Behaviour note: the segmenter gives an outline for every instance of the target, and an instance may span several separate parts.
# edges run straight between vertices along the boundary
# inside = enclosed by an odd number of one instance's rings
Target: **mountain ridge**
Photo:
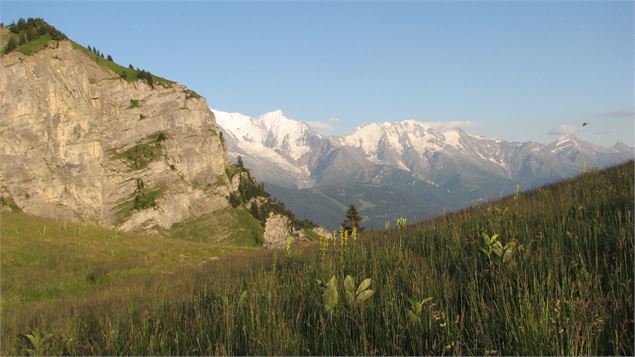
[[[330,136],[319,134],[307,123],[289,118],[280,109],[254,117],[212,109],[227,140],[230,158],[240,156],[253,171],[256,178],[268,184],[273,190],[285,196],[284,203],[294,211],[307,212],[312,210],[301,203],[307,196],[299,191],[316,189],[310,197],[325,196],[324,190],[319,187],[369,185],[402,190],[397,196],[421,197],[420,192],[443,191],[452,199],[443,199],[440,192],[428,197],[428,201],[441,202],[442,209],[454,210],[470,204],[500,197],[511,192],[518,186],[528,189],[576,175],[586,168],[601,168],[624,162],[633,157],[633,150],[622,143],[606,148],[586,142],[572,135],[558,137],[551,143],[517,142],[471,134],[455,125],[435,122],[428,123],[410,120],[364,124],[341,136]],[[326,224],[327,220],[312,216],[307,217],[321,224]],[[357,197],[343,197],[353,202],[364,205]],[[275,127],[275,123],[284,123],[284,130]],[[414,216],[408,218],[426,218],[429,214]],[[298,198],[293,198],[292,190],[297,190]],[[419,210],[429,212],[424,206],[418,206]],[[378,219],[372,219],[374,225],[379,225]],[[336,199],[327,193],[328,199]]]

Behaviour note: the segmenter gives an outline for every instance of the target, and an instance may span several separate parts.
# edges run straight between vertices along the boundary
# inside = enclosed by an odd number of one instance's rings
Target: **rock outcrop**
[[[118,226],[125,230],[140,230],[165,229],[177,222],[225,208],[232,185],[225,173],[226,150],[215,123],[215,119],[205,100],[179,84],[156,84],[152,87],[144,81],[129,81],[121,78],[73,46],[70,41],[51,41],[47,47],[30,56],[15,52],[0,57],[0,189],[9,194],[18,207],[27,214],[68,219],[73,221],[90,220],[106,226]]]
[[[275,214],[271,213],[266,221],[264,232],[264,245],[269,248],[284,248],[286,244],[287,240],[291,239],[293,241],[299,238],[300,233],[294,229],[290,218],[279,214]]]

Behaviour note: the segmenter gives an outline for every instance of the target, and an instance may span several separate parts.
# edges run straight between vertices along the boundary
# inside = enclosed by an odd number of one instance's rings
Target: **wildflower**
[[[319,248],[320,252],[320,255],[323,259],[325,257],[328,251],[329,245],[329,240],[327,237],[321,236],[320,237],[320,244]]]
[[[404,229],[407,224],[407,219],[402,217],[397,219],[397,229],[401,231],[402,230]]]
[[[286,243],[285,251],[285,255],[289,256],[288,255],[290,254],[292,242],[292,238],[290,237],[288,237]]]

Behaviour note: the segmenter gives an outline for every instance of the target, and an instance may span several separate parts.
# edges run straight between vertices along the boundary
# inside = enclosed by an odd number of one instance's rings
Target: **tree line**
[[[7,26],[9,30],[13,35],[9,39],[4,49],[4,53],[6,54],[16,49],[17,47],[38,39],[42,36],[49,35],[52,40],[63,40],[67,39],[67,36],[57,29],[50,25],[40,18],[30,18],[26,19],[20,18],[17,22],[13,22]]]

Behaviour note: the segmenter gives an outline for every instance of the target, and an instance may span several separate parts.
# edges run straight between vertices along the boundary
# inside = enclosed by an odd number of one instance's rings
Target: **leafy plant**
[[[29,334],[22,335],[29,343],[29,347],[23,350],[30,356],[46,355],[46,350],[47,346],[53,337],[53,334],[44,334],[37,330]]]
[[[501,257],[503,254],[503,247],[502,243],[498,239],[499,234],[495,234],[491,237],[487,234],[483,232],[482,239],[483,245],[480,249],[486,256],[491,263],[492,259],[492,256],[496,256]]]
[[[513,240],[504,245],[498,238],[500,234],[495,234],[490,237],[487,233],[483,233],[482,238],[483,245],[480,249],[485,255],[490,263],[492,263],[493,259],[497,259],[503,263],[507,263],[511,262],[516,252],[517,252],[523,249],[523,246],[517,242],[518,241]]]
[[[344,280],[345,295],[348,303],[351,307],[362,303],[372,297],[374,293],[374,290],[370,290],[369,288],[371,284],[371,280],[372,279],[368,278],[362,281],[356,289],[355,281],[353,277],[349,275],[347,275]]]
[[[325,311],[329,314],[332,314],[339,302],[339,296],[337,286],[337,279],[335,275],[333,275],[326,285],[323,294],[323,303]]]

